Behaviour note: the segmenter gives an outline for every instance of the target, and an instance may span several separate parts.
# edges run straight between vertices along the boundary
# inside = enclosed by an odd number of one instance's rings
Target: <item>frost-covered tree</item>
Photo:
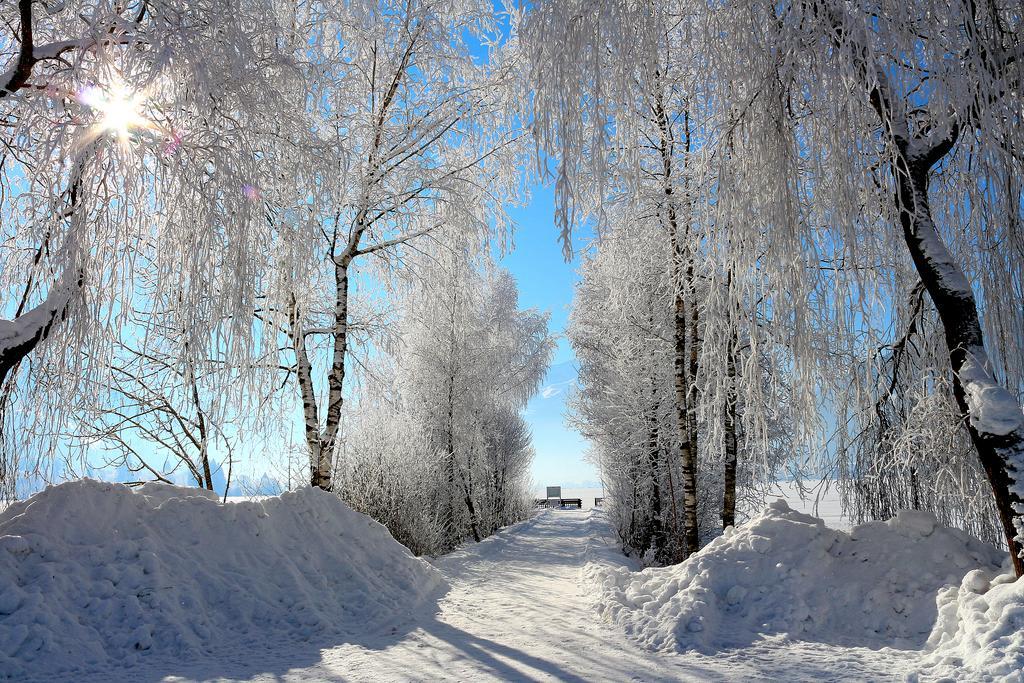
[[[523,457],[522,444],[506,431],[514,426],[505,409],[521,410],[541,385],[554,345],[547,332],[547,317],[535,311],[519,311],[517,289],[513,277],[503,270],[492,271],[487,264],[475,267],[461,250],[444,249],[436,254],[424,287],[410,300],[403,327],[404,378],[403,393],[441,461],[446,494],[442,501],[442,518],[450,543],[458,541],[467,527],[477,541],[485,531],[484,522],[494,511],[480,509],[491,479],[480,474],[482,465],[491,459],[488,448],[513,447],[517,450],[500,454],[507,458]]]
[[[103,452],[103,466],[140,473],[139,481],[150,479],[173,483],[172,477],[183,470],[188,476],[188,481],[197,487],[215,490],[216,452],[225,445],[230,449],[232,444],[225,430],[231,428],[228,420],[213,419],[217,394],[209,391],[207,377],[195,361],[187,357],[181,358],[149,342],[141,348],[126,344],[118,346],[117,355],[110,370],[108,391],[104,392],[104,404],[81,417],[82,424],[73,428],[73,439],[87,449],[90,468],[99,466],[93,459],[97,452]],[[231,457],[228,451],[227,463],[230,471]]]
[[[712,161],[723,132],[715,129],[714,111],[700,77],[701,59],[690,47],[694,26],[668,11],[639,18],[625,31],[613,22],[623,7],[608,8],[608,15],[580,16],[578,7],[542,5],[524,30],[532,53],[542,53],[533,63],[538,92],[532,113],[540,123],[539,141],[558,157],[559,214],[564,236],[576,214],[595,216],[602,239],[614,230],[616,243],[632,239],[641,247],[602,274],[608,288],[635,286],[637,300],[644,300],[643,287],[672,292],[669,300],[652,293],[661,309],[650,313],[657,319],[670,314],[668,358],[673,396],[656,401],[674,420],[659,431],[678,469],[674,482],[681,496],[677,505],[672,554],[659,549],[659,561],[694,553],[709,529],[703,512],[717,505],[715,516],[728,526],[735,520],[738,443],[743,434],[761,440],[776,408],[763,395],[764,382],[779,382],[766,373],[779,367],[763,361],[775,358],[775,333],[762,312],[770,308],[758,288],[764,283],[756,262],[750,263],[729,238],[729,218],[714,210],[718,179]],[[584,79],[574,78],[551,61],[553,33],[563,27],[588,56]],[[629,265],[655,254],[664,267],[645,276]],[[590,51],[589,40],[616,47]],[[746,431],[741,425],[740,409],[750,414]],[[661,493],[655,487],[653,507],[661,508]],[[601,316],[604,309],[596,305],[588,314]],[[617,50],[624,50],[631,58],[623,61]],[[740,401],[739,394],[757,394]],[[613,119],[614,127],[600,124]],[[598,252],[606,246],[598,239]]]
[[[766,320],[751,331],[727,317],[737,308],[727,276],[714,283],[714,268],[708,268],[687,302],[702,307],[697,350],[702,371],[696,374],[696,396],[684,402],[687,433],[680,435],[677,410],[675,276],[670,256],[674,248],[655,212],[636,211],[636,206],[620,205],[610,209],[608,229],[584,256],[568,335],[580,361],[580,388],[573,401],[573,424],[588,437],[611,499],[610,511],[626,549],[650,562],[668,563],[686,556],[683,475],[679,441],[697,433],[695,463],[697,538],[708,539],[722,526],[735,523],[737,497],[749,501],[774,480],[779,464],[792,453],[784,387],[780,387],[781,363],[764,349],[774,349]]]
[[[365,383],[358,401],[350,402],[345,419],[345,438],[341,452],[335,491],[354,509],[370,516],[386,526],[394,538],[418,555],[438,555],[447,547],[446,530],[442,527],[440,500],[445,493],[437,462],[428,439],[406,410],[397,391],[393,363],[381,361],[376,366],[379,383]]]
[[[624,546],[628,553],[644,556],[650,561],[669,562],[683,551],[682,497],[672,378],[673,328],[673,287],[665,265],[671,250],[649,222],[637,226],[646,239],[617,231],[605,236],[593,255],[585,255],[581,268],[582,279],[576,290],[569,336],[579,362],[579,389],[571,402],[574,426],[590,441],[592,457],[600,469],[612,504],[610,511]]]
[[[813,408],[823,390],[865,386],[864,379],[843,372],[887,343],[889,322],[907,309],[896,306],[920,279],[940,322],[947,352],[948,386],[986,477],[1018,574],[1024,569],[1020,556],[1022,443],[1024,420],[1020,407],[1021,368],[1020,243],[1021,190],[1013,179],[1020,175],[1020,14],[1013,3],[857,2],[805,1],[777,3],[601,3],[596,9],[572,2],[542,3],[523,30],[539,95],[533,100],[540,143],[559,157],[564,219],[572,200],[607,176],[608,145],[633,125],[615,114],[635,89],[635,70],[657,62],[662,25],[684,25],[697,81],[704,90],[707,159],[715,187],[700,200],[732,234],[738,283],[757,270],[771,286],[771,319],[786,326],[793,363],[794,411],[809,432],[820,419]],[[571,62],[584,72],[571,75],[560,64]],[[599,146],[605,154],[584,153]]]
[[[314,188],[298,187],[293,205],[273,206],[287,252],[302,255],[294,259],[298,267],[285,274],[290,298],[275,305],[288,314],[282,321],[294,351],[296,379],[301,396],[306,444],[310,452],[311,484],[330,490],[346,392],[346,373],[351,362],[353,292],[358,281],[390,281],[405,268],[402,255],[407,244],[436,232],[481,236],[505,230],[504,205],[519,182],[515,167],[519,136],[510,105],[514,43],[498,46],[498,17],[492,2],[409,2],[357,3],[329,9],[311,29],[318,37],[318,56],[331,75],[315,85],[313,102],[330,130],[327,166],[321,169]],[[488,46],[486,61],[473,53],[472,43]]]
[[[478,541],[500,527],[522,518],[530,510],[529,467],[533,454],[529,431],[520,413],[542,382],[553,348],[545,315],[533,310],[519,310],[516,283],[510,274],[482,260],[470,259],[468,251],[441,244],[430,249],[418,265],[424,282],[402,303],[398,342],[378,362],[377,381],[369,383],[354,410],[352,431],[346,443],[341,494],[411,539],[411,548],[434,554],[449,550],[469,536]],[[381,509],[391,500],[417,500],[417,504],[390,511]],[[417,461],[410,467],[392,468],[405,458]]]
[[[964,528],[973,535],[997,545],[1003,541],[1003,532],[981,467],[954,399],[947,357],[948,352],[937,316],[928,304],[923,286],[919,282],[908,299],[909,310],[899,318],[901,327],[892,343],[878,349],[876,361],[862,363],[869,390],[853,397],[845,407],[853,428],[850,436],[841,443],[840,475],[849,512],[857,520],[888,519],[901,509],[925,509],[934,511],[942,524]]]
[[[264,410],[263,383],[251,381],[254,374],[277,375],[277,353],[236,366],[228,350],[215,344],[196,343],[187,330],[176,325],[182,298],[176,294],[160,298],[145,298],[138,283],[136,302],[147,307],[130,311],[104,367],[94,369],[89,379],[101,385],[84,392],[80,400],[67,406],[72,413],[63,434],[38,436],[63,437],[68,448],[68,471],[108,468],[133,473],[138,482],[150,480],[193,485],[226,495],[231,486],[236,447],[243,439],[247,445],[274,434],[261,419],[274,423],[274,413]],[[53,369],[40,368],[44,383],[71,384],[75,383],[52,375]],[[203,303],[209,315],[215,315],[217,293]]]
[[[902,241],[904,258],[874,281],[863,277],[860,284],[894,300],[905,299],[908,293],[883,278],[910,272],[920,280],[941,325],[952,397],[991,486],[993,498],[1018,574],[1024,571],[1015,529],[1024,514],[1015,482],[1024,448],[1024,422],[1018,392],[1021,385],[1021,308],[1009,302],[1020,289],[1020,265],[1001,244],[1019,244],[1020,193],[1008,179],[1020,173],[1019,13],[995,3],[840,4],[811,2],[759,9],[779,30],[756,48],[814,54],[805,65],[771,66],[794,113],[776,111],[777,119],[788,120],[816,187],[829,187],[829,192],[802,190],[809,210],[795,215],[802,223],[819,217],[847,226],[845,255],[854,264],[892,252],[894,238]]]
[[[0,5],[4,29],[0,33],[0,209],[3,234],[0,249],[0,380],[3,384],[2,409],[9,418],[16,392],[31,400],[32,375],[17,371],[33,353],[37,363],[61,366],[74,383],[105,364],[135,292],[135,272],[145,269],[157,287],[185,292],[181,320],[196,338],[211,339],[240,354],[250,345],[256,280],[270,237],[250,188],[271,186],[295,164],[287,156],[272,160],[267,142],[283,129],[307,130],[295,124],[295,110],[281,94],[302,76],[281,48],[283,31],[275,3],[254,0],[192,3],[186,11],[172,3],[71,1],[56,3],[20,0]],[[55,395],[70,399],[93,383],[42,392],[43,410],[18,410],[19,418],[59,424],[65,413]],[[218,301],[219,316],[191,315],[191,298],[203,294],[214,277],[230,281],[233,295]],[[5,453],[11,456],[10,440],[24,432],[4,419]],[[210,327],[232,322],[217,334]]]

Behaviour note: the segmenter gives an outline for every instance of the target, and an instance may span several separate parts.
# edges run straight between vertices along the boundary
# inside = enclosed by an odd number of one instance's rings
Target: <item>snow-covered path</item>
[[[449,590],[435,602],[410,614],[408,621],[387,634],[364,637],[359,643],[267,643],[267,649],[209,661],[180,662],[130,671],[131,680],[371,681],[508,680],[548,681],[775,680],[901,680],[908,653],[769,639],[744,649],[710,655],[653,653],[640,648],[612,625],[598,622],[579,581],[579,570],[587,560],[622,561],[611,546],[600,517],[590,512],[552,510],[436,562],[451,584]]]
[[[588,549],[595,550],[589,512],[549,511],[526,523],[465,550],[446,556],[438,564],[451,583],[451,591],[441,602],[437,617],[384,651],[344,648],[326,653],[323,669],[353,680],[380,680],[413,678],[467,680],[476,679],[588,681],[597,679],[625,681],[675,678],[657,658],[627,642],[611,628],[598,623],[579,587],[578,575]]]

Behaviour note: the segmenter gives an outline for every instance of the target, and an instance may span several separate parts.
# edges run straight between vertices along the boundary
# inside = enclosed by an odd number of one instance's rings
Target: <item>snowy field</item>
[[[533,518],[428,564],[409,555],[380,525],[348,509],[334,496],[310,490],[255,502],[219,504],[194,490],[151,485],[138,490],[97,482],[79,482],[56,488],[0,514],[0,678],[31,681],[406,681],[522,680],[527,681],[1019,681],[1024,661],[1024,586],[1000,575],[1001,552],[916,512],[844,532],[778,502],[681,565],[638,572],[619,551],[601,510],[543,510]],[[315,545],[303,542],[310,532],[325,542]]]
[[[851,521],[843,514],[838,490],[835,485],[819,480],[806,480],[800,485],[792,481],[779,481],[766,497],[766,503],[771,502],[776,497],[784,499],[792,509],[822,518],[828,526],[837,529],[848,530],[851,526]],[[603,488],[562,488],[562,498],[582,498],[584,510],[593,507],[595,498],[606,497]],[[741,518],[749,518],[761,510],[740,510]],[[546,492],[544,486],[535,490],[535,498],[544,498]]]
[[[827,526],[835,529],[848,530],[853,526],[851,520],[843,513],[839,491],[834,483],[817,480],[806,480],[799,484],[793,481],[779,481],[766,498],[766,503],[770,503],[775,497],[782,498],[793,510],[821,518]],[[748,518],[760,512],[759,510],[744,511]]]

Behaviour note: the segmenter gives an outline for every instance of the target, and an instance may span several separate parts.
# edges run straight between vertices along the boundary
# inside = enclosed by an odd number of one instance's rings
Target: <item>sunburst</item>
[[[123,144],[127,144],[134,132],[142,130],[152,130],[153,123],[144,115],[144,109],[146,98],[144,92],[134,91],[118,80],[113,80],[105,86],[90,85],[79,90],[76,99],[95,113],[97,117],[90,130],[90,137],[97,137],[104,134],[112,134]]]

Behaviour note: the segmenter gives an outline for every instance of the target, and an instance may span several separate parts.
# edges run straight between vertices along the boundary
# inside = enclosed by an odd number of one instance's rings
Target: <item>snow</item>
[[[53,487],[0,512],[0,678],[76,678],[87,672],[135,665],[151,657],[194,657],[226,647],[263,647],[264,643],[303,640],[312,635],[374,632],[443,589],[441,574],[397,543],[382,525],[347,508],[336,496],[310,488],[254,502],[220,504],[211,492],[152,483],[134,490],[123,485],[83,479]]]
[[[949,586],[940,591],[938,598],[938,620],[927,644],[930,651],[923,659],[921,670],[930,679],[963,680],[985,678],[1010,682],[1024,680],[1024,580],[1014,581],[1012,574],[996,574],[975,569],[967,574],[959,586]]]
[[[827,527],[847,531],[853,527],[852,521],[843,509],[840,492],[836,483],[825,480],[805,480],[800,482],[792,481],[778,481],[768,493],[768,500],[781,497],[795,511],[821,518]],[[743,521],[747,521],[763,509],[763,505],[754,510],[741,510]]]
[[[596,563],[609,567],[628,566],[629,560],[621,555],[603,511],[546,509],[528,521],[515,525],[477,544],[471,544],[435,561],[451,588],[438,602],[409,609],[405,619],[395,623],[394,632],[382,631],[373,637],[324,639],[278,647],[266,642],[261,647],[214,658],[146,664],[132,670],[132,677],[122,676],[118,680],[143,681],[243,680],[255,683],[422,681],[659,681],[758,680],[813,681],[838,679],[879,680],[905,668],[899,657],[870,650],[807,642],[788,642],[772,637],[745,649],[705,654],[652,653],[637,646],[616,624],[605,622],[595,613],[589,585],[581,581],[584,567]],[[109,680],[99,676],[79,678],[81,683]]]
[[[995,436],[1006,436],[1017,430],[1024,430],[1024,414],[1020,405],[1010,392],[997,383],[986,366],[987,360],[984,350],[977,348],[968,353],[960,370],[959,376],[965,392],[965,399],[969,408],[971,423],[978,432]]]
[[[793,510],[780,499],[747,524],[728,531],[683,564],[634,572],[622,567],[589,566],[583,573],[598,594],[595,607],[602,617],[617,624],[643,646],[656,651],[712,653],[751,647],[774,636],[847,648],[866,648],[920,655],[920,673],[962,679],[969,675],[1018,682],[1024,663],[1024,584],[1003,573],[1004,552],[955,529],[940,527],[931,513],[904,511],[891,520],[860,525],[848,533],[827,527],[822,520]],[[917,676],[912,666],[906,673],[912,679]]]
[[[968,352],[959,372],[959,377],[963,386],[971,424],[980,433],[1000,437],[1006,437],[1016,432],[1018,436],[1024,436],[1024,411],[1014,396],[1006,389],[997,383],[990,370],[988,358],[983,348],[975,347]],[[1019,448],[1005,449],[1003,454],[1007,459],[1007,473],[1009,477],[1009,488],[1020,500],[1024,500],[1024,450]],[[1019,517],[1014,520],[1018,533],[1017,540],[1024,541],[1024,522]],[[1022,505],[1015,505],[1017,513],[1024,513]]]
[[[0,355],[27,344],[45,334],[46,329],[60,316],[62,310],[68,305],[73,289],[65,280],[69,275],[65,274],[51,289],[47,297],[38,305],[27,311],[13,320],[0,319]]]
[[[379,525],[349,510],[336,497],[311,489],[253,502],[220,504],[195,490],[156,485],[133,491],[119,485],[87,481],[53,488],[0,514],[0,651],[0,674],[27,680],[142,681],[246,680],[256,683],[315,681],[507,681],[908,680],[1018,680],[1024,646],[1024,585],[998,573],[1002,553],[958,531],[942,528],[926,513],[910,513],[843,532],[778,501],[680,566],[640,571],[622,555],[604,511],[552,509],[434,561],[432,567],[408,555]],[[22,627],[33,630],[9,656]],[[31,660],[24,647],[42,643]],[[133,649],[141,640],[150,646],[145,653]]]
[[[850,534],[829,528],[819,519],[792,510],[784,501],[778,500],[744,526],[728,530],[687,562],[664,568],[651,568],[637,574],[620,569],[598,572],[592,577],[601,595],[600,613],[621,625],[645,646],[659,650],[712,650],[747,645],[767,632],[857,646],[878,647],[886,645],[921,647],[926,640],[936,619],[935,594],[946,583],[957,583],[969,567],[999,568],[1004,553],[956,530],[936,528],[934,517],[923,512],[904,512],[889,522],[874,522],[854,528]]]

